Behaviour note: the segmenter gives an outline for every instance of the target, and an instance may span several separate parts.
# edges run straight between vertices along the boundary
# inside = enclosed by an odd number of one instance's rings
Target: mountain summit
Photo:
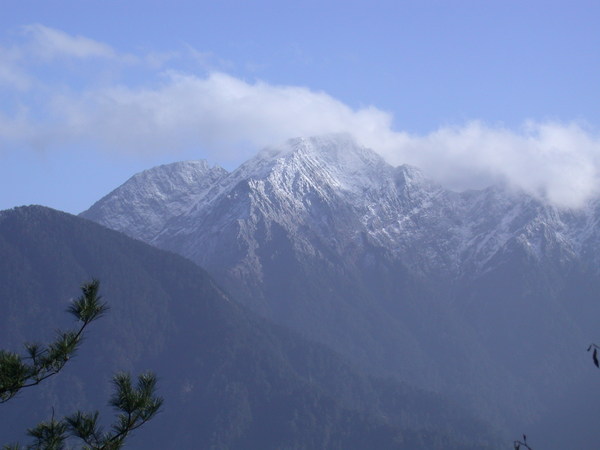
[[[591,207],[580,211],[560,210],[527,195],[500,187],[460,193],[449,191],[427,179],[416,167],[394,167],[344,134],[293,139],[280,146],[265,149],[229,174],[220,169],[207,169],[192,180],[181,172],[190,162],[164,166],[137,175],[81,215],[162,248],[182,254],[204,267],[233,295],[255,311],[332,347],[375,373],[394,376],[426,388],[444,391],[474,407],[482,416],[506,424],[539,418],[556,392],[577,381],[567,373],[584,365],[572,350],[593,340],[595,326],[588,317],[600,313],[593,286],[600,286],[597,264],[599,208]],[[158,195],[155,187],[162,178],[169,180],[170,195]]]

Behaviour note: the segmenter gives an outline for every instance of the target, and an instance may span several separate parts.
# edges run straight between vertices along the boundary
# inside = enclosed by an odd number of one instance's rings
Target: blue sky
[[[394,164],[409,163],[420,167],[437,181],[456,189],[480,187],[499,180],[563,206],[580,206],[598,194],[600,172],[599,101],[600,59],[599,2],[593,1],[286,1],[3,1],[0,23],[0,209],[35,202],[77,214],[138,171],[171,161],[202,158],[231,170],[261,148],[300,135],[347,131]]]

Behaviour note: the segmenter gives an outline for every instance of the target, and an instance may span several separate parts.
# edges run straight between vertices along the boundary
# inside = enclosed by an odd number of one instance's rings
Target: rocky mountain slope
[[[599,286],[598,255],[600,210],[596,202],[581,210],[561,210],[532,197],[501,186],[459,193],[449,191],[428,180],[418,169],[409,166],[391,167],[371,150],[361,147],[346,135],[294,139],[281,146],[266,149],[229,174],[213,168],[218,177],[202,176],[202,191],[181,209],[176,201],[190,190],[184,182],[161,199],[154,195],[161,180],[178,167],[193,167],[197,161],[147,170],[142,190],[132,179],[88,209],[82,216],[188,257],[208,270],[224,287],[252,309],[328,345],[378,374],[391,375],[430,389],[444,391],[474,407],[482,416],[510,427],[512,423],[532,423],[546,411],[551,398],[575,385],[587,367],[580,350],[598,333],[592,317],[600,313],[593,286]],[[145,235],[136,229],[160,222],[164,225]]]

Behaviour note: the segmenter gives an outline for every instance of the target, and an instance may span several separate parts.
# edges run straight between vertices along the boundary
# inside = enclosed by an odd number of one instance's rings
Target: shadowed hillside
[[[128,441],[132,448],[401,448],[412,449],[495,448],[487,427],[457,410],[452,404],[434,395],[394,382],[375,380],[358,373],[335,354],[252,315],[225,294],[206,273],[184,258],[156,249],[85,220],[42,207],[26,207],[0,212],[0,340],[2,348],[21,351],[23,341],[48,340],[55,328],[70,325],[67,313],[68,299],[77,295],[80,283],[93,277],[101,280],[101,293],[111,308],[107,316],[93,324],[79,355],[57,376],[36,388],[30,388],[8,403],[1,406],[0,436],[5,444],[18,439],[25,444],[24,429],[50,416],[54,406],[58,417],[78,409],[93,410],[105,405],[110,394],[110,378],[116,370],[153,371],[159,376],[159,394],[166,398],[163,412]]]

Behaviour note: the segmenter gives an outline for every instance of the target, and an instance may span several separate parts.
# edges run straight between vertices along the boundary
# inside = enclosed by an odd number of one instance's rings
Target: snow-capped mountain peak
[[[259,222],[269,229],[275,224],[301,241],[317,236],[324,241],[335,242],[336,251],[356,246],[366,236],[372,245],[383,248],[412,270],[459,275],[464,272],[472,275],[482,270],[509,245],[521,247],[538,259],[554,245],[560,247],[564,258],[574,255],[580,246],[574,237],[582,234],[571,229],[582,223],[576,213],[565,214],[524,194],[497,187],[462,193],[448,191],[427,179],[419,169],[409,166],[392,167],[373,151],[360,145],[348,134],[332,134],[324,136],[291,139],[280,145],[266,148],[231,173],[218,167],[210,168],[205,161],[190,161],[157,167],[137,174],[82,215],[146,241],[182,252],[187,256],[202,255],[200,262],[204,264],[212,257],[202,245],[215,237],[212,231],[228,229],[252,242]],[[298,245],[311,253],[317,251],[305,242]],[[170,240],[174,237],[181,247],[171,248]],[[244,242],[246,248],[254,248],[259,244]]]

